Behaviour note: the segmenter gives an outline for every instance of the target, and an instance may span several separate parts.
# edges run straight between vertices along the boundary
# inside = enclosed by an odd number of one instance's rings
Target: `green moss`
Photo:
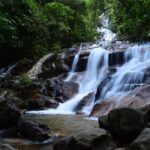
[[[19,84],[24,86],[31,85],[32,84],[32,80],[30,79],[29,78],[26,74],[22,74],[19,78]]]

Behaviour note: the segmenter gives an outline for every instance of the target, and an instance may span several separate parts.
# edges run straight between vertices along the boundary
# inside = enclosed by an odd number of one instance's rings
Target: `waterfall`
[[[116,73],[112,75],[111,80],[106,84],[101,93],[101,97],[98,99],[105,99],[112,96],[124,96],[128,94],[131,90],[138,86],[140,86],[143,84],[144,76],[144,71],[150,67],[150,44],[148,43],[149,44],[137,45],[133,46],[128,48],[125,53],[124,55],[124,59],[127,61],[120,67],[118,67]]]
[[[90,51],[90,54],[88,58],[87,66],[86,71],[81,74],[76,73],[78,77],[73,80],[79,84],[79,90],[77,94],[69,100],[64,103],[60,103],[57,109],[51,109],[39,111],[32,111],[32,113],[53,114],[74,114],[77,107],[84,98],[90,94],[95,95],[90,98],[90,103],[86,104],[82,107],[81,111],[89,114],[95,104],[105,100],[111,97],[119,97],[115,99],[117,101],[121,100],[121,98],[129,94],[131,90],[139,86],[143,85],[145,75],[145,71],[150,68],[150,43],[144,44],[131,46],[124,51],[124,57],[125,63],[119,66],[115,66],[116,72],[111,75],[110,74],[108,79],[109,68],[108,64],[109,64],[108,60],[110,52],[103,48],[111,45],[111,44],[116,37],[116,34],[112,32],[108,29],[109,24],[107,23],[109,22],[107,17],[103,15],[102,18],[102,27],[97,30],[102,34],[101,39],[97,43],[92,45],[88,47]],[[70,81],[74,75],[76,70],[81,52],[84,46],[81,44],[78,52],[75,56],[73,62],[71,71],[65,81]],[[95,100],[95,96],[99,85],[103,86],[100,92],[100,97]],[[41,61],[39,65],[39,67],[37,68],[41,68]],[[35,69],[33,68],[35,71],[40,69]],[[106,79],[106,83],[102,83],[105,81]]]
[[[64,103],[60,104],[58,108],[56,109],[50,109],[45,111],[41,111],[35,112],[34,113],[40,113],[53,114],[51,113],[58,114],[75,114],[74,109],[82,99],[90,93],[94,93],[95,94],[97,90],[97,87],[103,80],[104,79],[108,69],[108,51],[107,51],[104,49],[99,47],[97,48],[92,49],[88,59],[87,68],[85,72],[85,73],[78,77],[79,78],[75,81],[79,84],[79,90],[77,94],[71,99]],[[90,105],[89,106],[85,106],[82,111],[87,112],[85,113],[90,113],[91,108],[92,109],[94,102],[94,97]],[[31,112],[33,113],[33,111]]]
[[[79,60],[80,55],[82,50],[82,44],[81,42],[79,49],[79,50],[75,56],[73,62],[71,70],[69,73],[69,74],[66,80],[64,81],[68,81],[71,80],[74,75],[75,69],[76,71],[77,64]]]
[[[74,60],[73,59],[73,64],[71,70],[72,73],[75,72],[76,68],[79,58],[82,48],[82,44],[81,42],[78,53],[76,54]]]
[[[103,13],[99,18],[100,22],[102,26],[99,28],[98,26],[97,30],[100,34],[101,36],[99,42],[98,40],[98,45],[102,46],[103,47],[110,45],[112,41],[116,39],[116,33],[114,33],[109,29],[109,25],[110,23],[109,19],[106,14]]]
[[[59,107],[55,110],[50,110],[49,109],[50,113],[64,114],[69,114],[74,113],[74,109],[81,100],[90,93],[95,93],[98,85],[104,79],[105,75],[108,65],[108,52],[105,50],[99,47],[100,48],[95,48],[92,50],[88,59],[87,68],[84,74],[77,79],[78,84],[80,85],[79,90],[79,92],[71,99],[64,103],[59,105]],[[86,113],[88,109],[89,111],[91,104],[89,107],[85,107],[84,110]],[[94,101],[94,98],[93,101],[92,100],[91,105]],[[45,112],[48,113],[48,112],[49,111]]]

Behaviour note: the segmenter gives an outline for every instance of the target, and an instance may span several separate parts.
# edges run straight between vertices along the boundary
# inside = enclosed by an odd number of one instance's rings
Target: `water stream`
[[[103,88],[100,99],[105,99],[112,96],[124,96],[128,94],[131,90],[138,86],[141,86],[143,83],[145,70],[149,68],[150,66],[150,43],[146,43],[148,44],[138,45],[136,45],[128,48],[125,53],[124,56],[125,62],[122,66],[118,67],[116,73],[112,75],[111,79]]]
[[[88,58],[87,67],[85,72],[81,74],[77,74],[77,79],[75,80],[79,85],[79,90],[77,94],[65,103],[61,103],[58,108],[54,109],[50,109],[42,111],[32,111],[32,113],[49,114],[75,114],[75,109],[82,100],[89,94],[94,94],[89,103],[83,107],[81,111],[86,113],[86,115],[90,113],[95,103],[100,102],[111,97],[116,96],[119,98],[115,100],[117,101],[122,97],[128,94],[132,90],[137,87],[143,85],[144,75],[145,77],[145,72],[150,66],[150,43],[142,44],[141,45],[135,44],[134,46],[130,46],[124,53],[124,57],[125,63],[119,66],[115,66],[116,68],[116,72],[110,76],[110,78],[107,82],[103,87],[99,98],[95,100],[95,95],[97,91],[98,86],[106,79],[109,71],[108,60],[109,55],[109,51],[108,51],[103,48],[107,45],[110,45],[112,41],[116,38],[116,34],[112,32],[108,29],[108,19],[104,15],[101,17],[105,20],[102,20],[102,27],[98,29],[100,33],[103,33],[100,40],[95,44],[89,47],[90,51],[90,54]],[[73,62],[71,71],[65,81],[70,81],[74,75],[79,59],[80,54],[82,50],[82,44],[81,44],[78,52],[75,56]]]

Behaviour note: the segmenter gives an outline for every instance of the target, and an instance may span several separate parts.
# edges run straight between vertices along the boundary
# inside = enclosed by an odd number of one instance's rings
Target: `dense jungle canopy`
[[[82,42],[93,41],[97,39],[98,35],[96,31],[98,24],[98,18],[101,13],[106,13],[109,17],[111,21],[110,27],[114,32],[118,33],[118,36],[124,40],[137,41],[145,41],[149,40],[150,36],[150,0],[85,0],[5,0],[0,0],[0,62],[1,66],[23,59],[24,62],[27,62],[32,59],[32,63],[33,62],[40,58],[43,54],[53,51],[58,51],[58,52],[64,48],[71,47],[73,44]]]

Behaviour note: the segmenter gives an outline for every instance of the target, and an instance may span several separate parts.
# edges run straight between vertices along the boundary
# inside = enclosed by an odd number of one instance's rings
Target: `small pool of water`
[[[33,142],[23,139],[13,138],[5,139],[5,141],[9,143],[15,148],[18,150],[53,150],[53,144],[58,140],[61,138],[73,135],[75,135],[82,131],[86,131],[85,132],[93,129],[94,128],[99,128],[97,120],[94,119],[94,120],[84,116],[80,115],[43,115],[27,114],[27,119],[30,119],[34,121],[39,121],[42,123],[46,124],[50,129],[50,131],[56,138],[53,140],[46,141],[41,143],[37,142]]]

